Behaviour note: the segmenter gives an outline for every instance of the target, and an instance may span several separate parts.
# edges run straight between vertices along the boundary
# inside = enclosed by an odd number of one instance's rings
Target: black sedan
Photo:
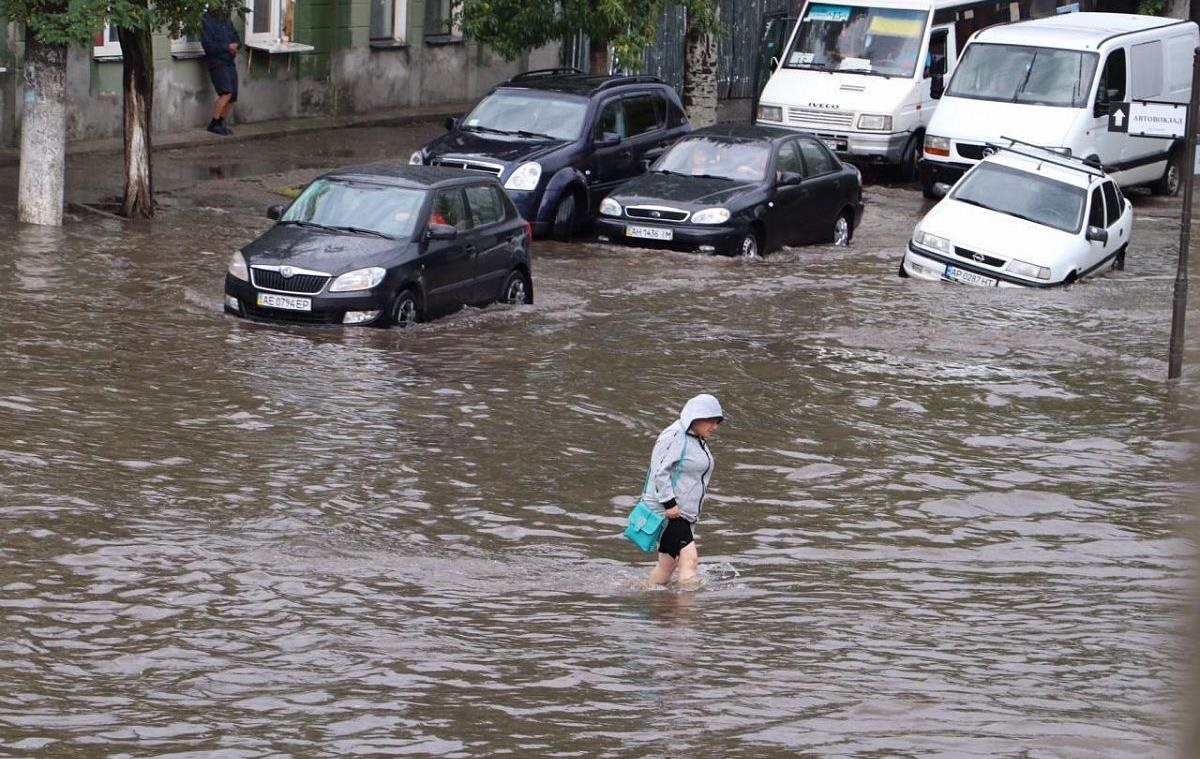
[[[289,207],[273,206],[267,214],[278,223],[232,257],[225,280],[225,311],[256,320],[326,324],[363,324],[404,327],[466,304],[484,304],[497,301],[513,304],[532,304],[530,252],[531,232],[495,178],[438,167],[379,165],[346,168],[316,178]]]
[[[851,165],[842,163],[816,136],[780,129],[752,126],[720,126],[699,130],[677,141],[646,173],[615,190],[600,205],[599,233],[602,240],[641,246],[753,257],[783,246],[816,243],[848,245],[863,213],[860,171]]]

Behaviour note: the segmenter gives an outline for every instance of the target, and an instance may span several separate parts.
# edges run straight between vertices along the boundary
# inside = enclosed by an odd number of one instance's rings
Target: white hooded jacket
[[[697,436],[687,433],[694,420],[723,417],[723,411],[717,399],[712,394],[700,394],[689,400],[685,405],[679,419],[660,433],[652,452],[650,472],[642,499],[661,513],[673,505],[678,505],[683,517],[693,523],[698,521],[715,461],[705,441]],[[674,478],[679,465],[679,477]]]

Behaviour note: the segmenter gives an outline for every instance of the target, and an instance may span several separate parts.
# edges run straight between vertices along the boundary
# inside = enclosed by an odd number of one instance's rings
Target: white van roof
[[[975,34],[972,41],[1002,44],[1018,44],[1081,50],[1095,50],[1108,39],[1122,35],[1190,23],[1179,19],[1130,14],[1087,12],[1078,12],[1058,15],[989,27]]]
[[[916,10],[927,10],[931,8],[938,10],[945,8],[969,5],[968,0],[841,0],[838,5],[857,7]],[[812,4],[823,4],[817,0],[812,0]]]

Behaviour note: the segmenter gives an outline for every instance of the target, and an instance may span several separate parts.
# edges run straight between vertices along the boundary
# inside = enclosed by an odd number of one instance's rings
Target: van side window
[[[1105,204],[1108,223],[1110,225],[1114,224],[1120,219],[1122,212],[1122,204],[1114,183],[1110,180],[1103,183],[1103,193]]]
[[[1131,88],[1132,99],[1152,99],[1160,97],[1163,93],[1164,76],[1163,67],[1163,45],[1161,40],[1133,45],[1130,50],[1130,61],[1132,65]]]
[[[1089,226],[1105,228],[1104,203],[1103,193],[1100,187],[1096,187],[1092,194],[1090,207],[1087,224]]]
[[[594,132],[594,137],[599,140],[607,133],[614,133],[623,138],[628,136],[625,125],[625,111],[621,100],[612,100],[603,105],[597,120]]]
[[[624,100],[625,119],[628,136],[634,136],[661,129],[665,122],[665,104],[660,95],[640,95]]]
[[[936,76],[941,76],[945,74],[947,67],[947,52],[948,33],[945,29],[935,30],[931,33],[924,69],[923,78],[927,79]]]
[[[1123,102],[1126,98],[1126,83],[1127,79],[1125,51],[1122,49],[1112,51],[1105,62],[1097,92],[1096,101],[1098,105],[1107,105],[1114,102]]]

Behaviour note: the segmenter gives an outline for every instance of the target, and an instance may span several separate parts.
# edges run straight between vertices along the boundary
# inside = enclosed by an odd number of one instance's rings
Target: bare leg
[[[224,117],[225,113],[227,113],[231,106],[230,100],[231,100],[232,95],[227,93],[219,96],[214,105],[212,118],[218,120]]]
[[[663,553],[658,553],[658,563],[652,571],[649,580],[650,584],[655,585],[666,585],[669,581],[672,574],[675,568],[676,560],[667,554]]]
[[[226,98],[226,102],[223,108],[222,113],[220,118],[224,119],[229,115],[232,110],[233,104],[232,100],[227,96],[223,96]]]
[[[682,585],[694,585],[698,583],[698,551],[696,543],[692,542],[682,548],[680,554],[678,562],[679,566],[679,583]]]

